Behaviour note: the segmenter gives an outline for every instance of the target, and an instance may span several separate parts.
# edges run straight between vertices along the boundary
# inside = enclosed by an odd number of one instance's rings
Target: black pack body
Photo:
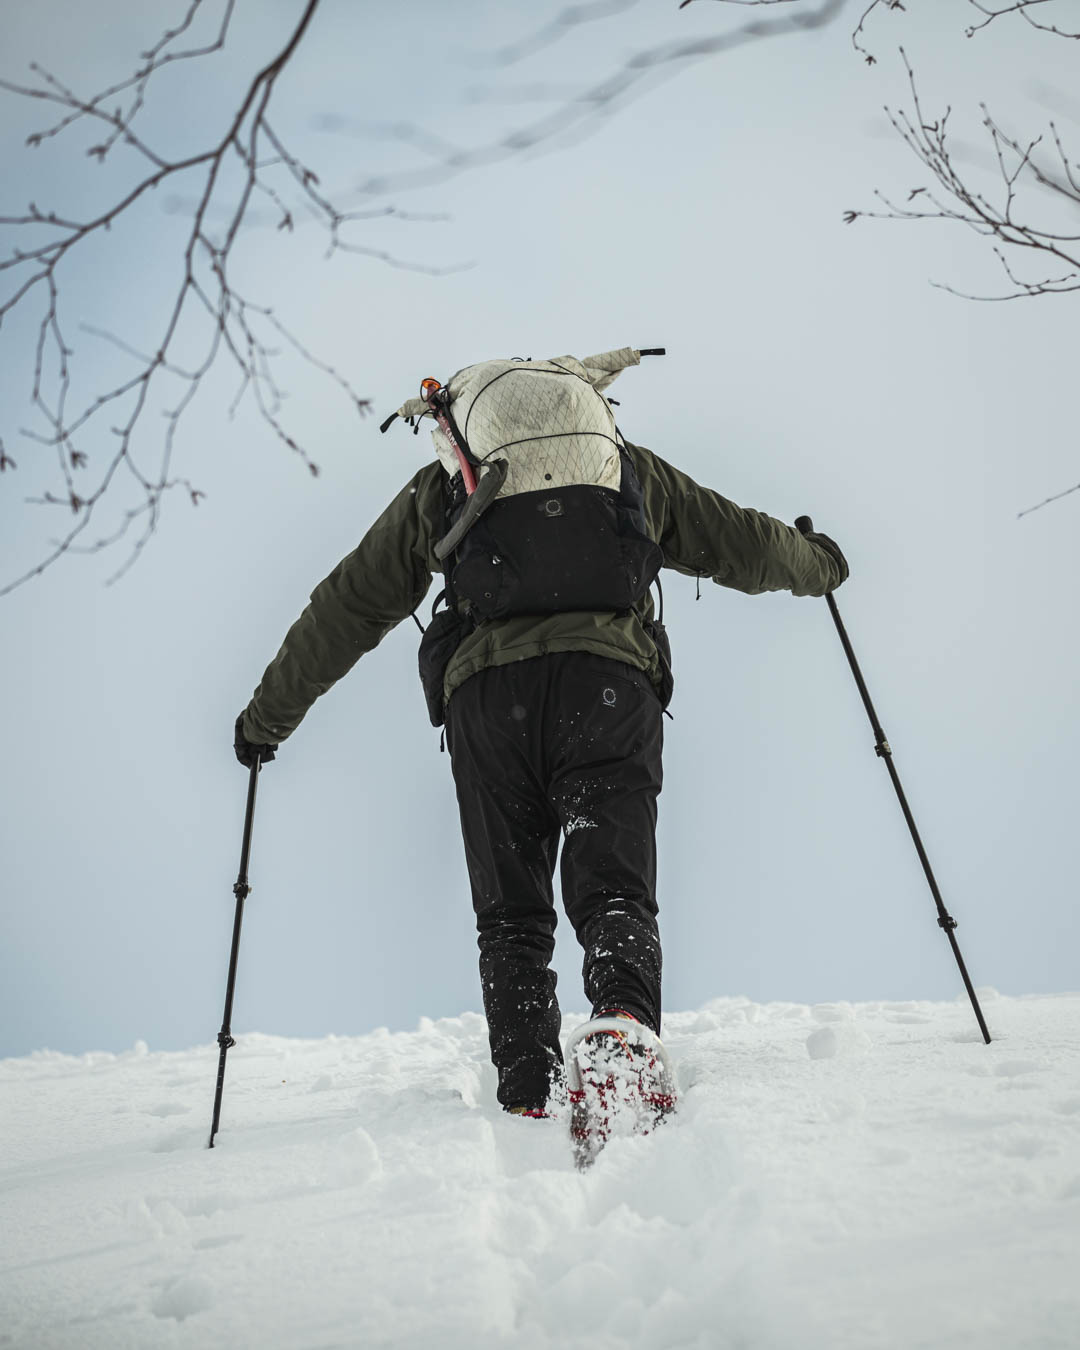
[[[624,612],[641,603],[663,562],[662,550],[644,533],[639,490],[629,461],[625,461],[621,491],[590,485],[575,485],[520,494],[496,501],[465,535],[448,570],[450,592],[478,622],[526,614],[543,615],[567,611]]]

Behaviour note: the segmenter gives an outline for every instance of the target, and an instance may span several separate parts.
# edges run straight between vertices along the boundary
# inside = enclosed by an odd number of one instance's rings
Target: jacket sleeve
[[[690,575],[711,577],[715,583],[750,594],[786,589],[797,596],[820,596],[842,584],[838,563],[822,548],[802,536],[796,529],[762,512],[740,506],[698,483],[643,447],[630,446],[642,482],[648,526],[665,554],[665,565]]]
[[[357,546],[312,592],[308,606],[290,628],[277,655],[269,665],[244,715],[243,734],[253,744],[280,743],[296,729],[311,705],[420,604],[438,567],[433,545],[442,532],[441,468],[435,463],[420,471],[377,519]]]

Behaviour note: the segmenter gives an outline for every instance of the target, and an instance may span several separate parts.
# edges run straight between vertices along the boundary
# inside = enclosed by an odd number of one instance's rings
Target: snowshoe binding
[[[567,1086],[570,1105],[570,1130],[576,1165],[582,1170],[592,1165],[610,1137],[649,1134],[676,1109],[677,1092],[674,1071],[660,1039],[650,1029],[625,1013],[597,1017],[577,1029],[568,1040],[565,1056]]]

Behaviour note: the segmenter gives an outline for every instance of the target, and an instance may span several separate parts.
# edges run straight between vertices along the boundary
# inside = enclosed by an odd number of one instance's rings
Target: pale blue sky
[[[228,420],[233,374],[209,380],[178,441],[176,469],[208,494],[196,512],[177,495],[140,563],[114,587],[102,583],[123,557],[68,559],[0,603],[5,649],[0,820],[6,936],[0,961],[0,1053],[210,1042],[220,1023],[246,780],[231,752],[232,723],[310,592],[430,453],[429,442],[376,427],[419,383],[483,358],[667,345],[669,356],[623,375],[615,392],[623,431],[735,500],[790,520],[808,511],[848,552],[853,576],[838,597],[975,981],[1017,994],[1075,989],[1076,497],[1017,522],[1016,511],[1078,480],[1073,411],[1075,299],[980,306],[931,288],[929,278],[984,291],[1000,289],[992,259],[974,235],[934,225],[842,224],[841,211],[924,181],[880,111],[905,99],[898,39],[917,61],[928,110],[952,102],[959,138],[977,145],[979,99],[1034,133],[1049,115],[1029,97],[1031,72],[1066,87],[1075,46],[1000,25],[965,41],[968,7],[952,0],[925,15],[886,15],[870,33],[881,64],[862,65],[847,39],[862,4],[822,31],[760,43],[693,66],[630,103],[583,140],[542,156],[504,161],[392,199],[407,210],[450,212],[449,223],[377,222],[356,239],[433,265],[476,264],[437,279],[351,256],[326,263],[316,231],[250,230],[236,252],[237,277],[375,404],[364,422],[318,371],[290,369],[288,418],[324,472],[314,481],[248,411]],[[677,678],[661,802],[660,883],[667,1007],[683,1011],[721,994],[792,1000],[951,998],[961,985],[823,601],[742,596],[669,575],[665,593]],[[262,777],[233,1029],[304,1035],[356,1032],[480,1007],[472,919],[448,761],[427,721],[415,669],[416,629],[406,623],[319,704]],[[421,152],[374,130],[406,119],[467,147],[489,142],[545,105],[469,100],[473,88],[590,83],[651,42],[744,21],[745,9],[639,3],[502,72],[465,61],[528,33],[550,6],[463,2],[444,35],[445,6],[356,7],[325,3],[282,89],[274,123],[334,190],[425,162]],[[70,273],[72,327],[86,388],[123,374],[125,358],[77,330],[76,319],[153,342],[174,270],[181,219],[154,205]],[[92,22],[53,2],[18,10],[1,65],[12,76],[37,56],[88,93],[127,73],[134,52],[158,36],[141,6],[109,2]],[[300,8],[240,0],[236,49],[205,71],[175,67],[170,97],[148,111],[169,149],[192,147]],[[4,442],[20,467],[0,480],[4,580],[35,559],[58,525],[21,504],[49,483],[16,428],[29,424],[26,325],[0,331]],[[3,98],[3,206],[80,211],[109,185],[71,142],[21,150],[41,111]],[[564,921],[558,959],[564,1008],[582,1009],[576,949]],[[348,118],[344,133],[319,129],[327,112]],[[162,434],[155,420],[142,430],[148,455]]]

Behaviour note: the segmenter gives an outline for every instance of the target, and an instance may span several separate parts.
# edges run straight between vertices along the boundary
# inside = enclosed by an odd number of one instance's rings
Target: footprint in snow
[[[212,1307],[215,1301],[214,1291],[209,1281],[201,1275],[190,1275],[173,1281],[160,1292],[151,1304],[151,1310],[158,1318],[170,1318],[181,1321],[192,1315]]]
[[[870,1038],[855,1025],[849,1022],[842,1022],[817,1028],[807,1036],[805,1044],[808,1055],[812,1059],[818,1060],[864,1053],[871,1047]]]
[[[810,1058],[815,1060],[835,1057],[838,1050],[838,1039],[832,1027],[826,1026],[817,1029],[806,1038],[806,1048]]]
[[[1000,1152],[1005,1156],[1010,1157],[1032,1159],[1045,1152],[1049,1146],[1046,1141],[1035,1136],[1020,1136],[1003,1142],[1000,1147]]]
[[[226,1234],[226,1235],[207,1237],[197,1240],[192,1244],[195,1249],[205,1250],[223,1247],[243,1240],[242,1234]]]
[[[206,1147],[206,1131],[202,1129],[196,1130],[190,1127],[183,1130],[174,1131],[155,1140],[150,1146],[150,1152],[162,1153],[185,1150],[200,1150]]]
[[[885,1166],[893,1166],[905,1164],[912,1161],[913,1154],[907,1149],[897,1146],[878,1147],[875,1153],[875,1159],[878,1164]]]
[[[147,1114],[160,1118],[165,1118],[189,1113],[191,1109],[189,1106],[175,1102],[165,1102],[147,1109]]]
[[[822,1097],[821,1104],[824,1115],[832,1123],[836,1124],[850,1120],[857,1120],[865,1114],[866,1104],[865,1100],[860,1093],[854,1093],[838,1096]]]
[[[934,1019],[914,1001],[900,1001],[883,1004],[883,1010],[886,1020],[894,1023],[907,1024],[927,1024]]]
[[[1012,1078],[1039,1071],[1042,1066],[1032,1060],[1009,1060],[995,1066],[994,1071],[995,1076],[1005,1078]]]

